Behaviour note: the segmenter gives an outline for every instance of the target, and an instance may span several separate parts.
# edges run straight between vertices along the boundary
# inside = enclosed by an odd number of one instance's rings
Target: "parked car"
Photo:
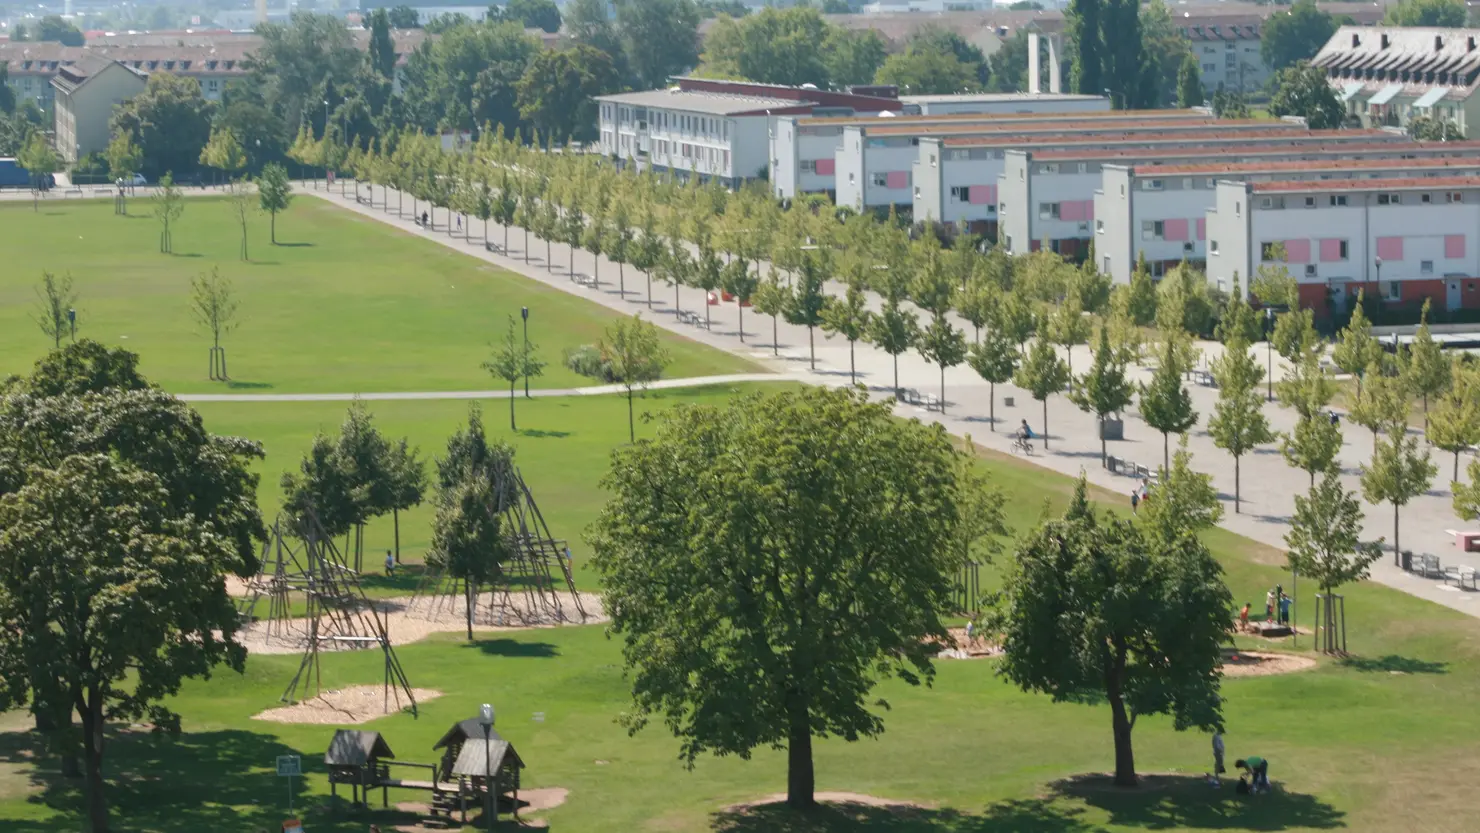
[[[126,183],[133,186],[145,186],[149,184],[147,179],[143,174],[135,173]]]

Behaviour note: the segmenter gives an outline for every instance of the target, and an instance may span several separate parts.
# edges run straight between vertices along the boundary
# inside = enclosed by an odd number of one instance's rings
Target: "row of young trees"
[[[554,246],[586,250],[600,258],[617,263],[619,291],[626,295],[625,267],[630,264],[646,277],[648,305],[653,304],[652,278],[674,288],[674,314],[679,314],[681,285],[723,294],[744,308],[808,328],[811,343],[817,329],[855,343],[868,342],[896,358],[912,349],[940,370],[942,409],[946,408],[945,370],[965,363],[992,385],[1013,382],[1041,403],[1047,435],[1050,397],[1067,389],[1077,407],[1104,420],[1137,403],[1142,417],[1164,437],[1164,465],[1169,464],[1171,439],[1199,421],[1182,378],[1199,360],[1192,338],[1214,336],[1226,344],[1221,356],[1209,366],[1221,393],[1208,424],[1216,444],[1234,456],[1236,477],[1242,455],[1278,439],[1286,460],[1315,479],[1334,464],[1341,432],[1325,418],[1336,386],[1320,363],[1324,348],[1309,309],[1280,313],[1268,335],[1240,286],[1230,296],[1211,289],[1201,273],[1184,263],[1156,284],[1143,262],[1128,285],[1113,287],[1088,258],[1078,268],[1046,249],[1014,258],[957,229],[929,226],[908,229],[893,219],[836,209],[819,196],[781,205],[758,187],[729,192],[717,185],[620,169],[592,156],[540,153],[487,132],[466,154],[444,154],[434,138],[409,134],[369,151],[347,150],[344,164],[361,180],[380,185],[386,211],[390,187],[410,195],[412,213],[425,209],[434,227],[441,207],[453,234],[452,212],[470,217],[501,224],[506,251],[512,227],[522,228],[524,258],[530,258],[529,234],[544,241],[546,268],[555,269]],[[1475,419],[1449,391],[1450,362],[1434,342],[1425,323],[1412,346],[1396,354],[1379,376],[1403,380],[1389,386],[1398,399],[1438,400],[1444,409],[1430,442],[1457,455],[1474,443]],[[1276,436],[1263,413],[1258,390],[1266,375],[1250,348],[1265,336],[1291,369],[1279,386],[1280,400],[1301,417],[1295,431]],[[1335,346],[1335,364],[1347,372],[1365,375],[1377,345],[1360,313]],[[1254,274],[1249,293],[1270,307],[1297,307],[1294,279],[1278,261]],[[1375,458],[1368,497],[1400,507],[1422,490],[1376,484],[1412,481],[1393,469],[1406,455]],[[1360,391],[1352,403],[1353,419],[1378,431],[1393,421],[1367,415],[1378,406]],[[1150,382],[1137,386],[1127,380],[1128,367],[1150,354],[1157,365]],[[1071,367],[1072,347],[1093,344],[1094,364],[1088,369]],[[1351,333],[1365,333],[1365,357],[1349,359]]]

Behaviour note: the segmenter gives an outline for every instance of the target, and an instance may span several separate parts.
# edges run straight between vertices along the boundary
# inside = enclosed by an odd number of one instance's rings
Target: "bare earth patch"
[[[587,613],[585,623],[580,621],[569,593],[561,593],[562,607],[575,621],[568,622],[544,621],[528,608],[527,596],[512,593],[509,608],[492,607],[493,593],[481,595],[474,625],[474,632],[516,631],[573,624],[596,624],[608,621],[598,593],[579,593],[580,603]],[[412,597],[398,597],[376,601],[374,605],[385,620],[391,644],[395,646],[416,642],[434,633],[465,631],[466,623],[462,605],[448,604],[434,610],[423,600],[417,600],[417,607],[412,607]],[[254,622],[238,631],[237,639],[252,654],[294,654],[303,651],[308,622],[304,617],[286,622],[286,633],[268,636],[264,621]]]
[[[361,685],[323,692],[319,695],[299,702],[270,709],[253,716],[253,719],[284,723],[334,725],[356,725],[397,713],[408,705],[403,696],[398,706],[394,686],[387,711],[385,689],[380,685]],[[412,692],[416,702],[420,704],[443,696],[439,690],[414,688]]]
[[[815,801],[821,804],[854,804],[874,807],[923,809],[928,805],[913,802],[901,801],[844,791],[819,791],[814,794]],[[772,804],[783,803],[788,799],[785,793],[777,793],[751,801],[733,804],[723,808],[722,813],[735,813]]]
[[[1309,657],[1282,653],[1253,651],[1238,651],[1224,653],[1222,670],[1224,677],[1243,677],[1262,676],[1291,673],[1308,670],[1316,667],[1317,662]]]
[[[936,657],[940,659],[977,659],[993,657],[1001,654],[1002,650],[998,645],[988,642],[978,634],[975,639],[968,639],[964,628],[949,628],[948,633],[951,639],[950,643],[942,646]]]
[[[518,794],[520,804],[521,826],[531,828],[548,828],[548,821],[541,819],[524,819],[524,815],[551,809],[562,805],[568,797],[569,789],[550,786],[549,788],[521,789]],[[382,829],[399,831],[403,833],[444,833],[449,829],[441,822],[431,826],[415,822],[388,826],[382,825]],[[430,817],[430,806],[422,802],[399,802],[394,805],[395,809],[403,813],[409,813],[424,817]],[[469,813],[472,821],[473,812]]]

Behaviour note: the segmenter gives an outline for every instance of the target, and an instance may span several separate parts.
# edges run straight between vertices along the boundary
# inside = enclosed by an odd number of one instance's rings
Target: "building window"
[[[1100,234],[1104,234],[1104,224],[1103,220],[1096,219],[1096,233]]]
[[[1401,204],[1401,195],[1396,193],[1384,193],[1377,196],[1377,201],[1378,205],[1396,205]]]
[[[1261,254],[1261,260],[1266,261],[1271,261],[1275,259],[1276,249],[1283,244],[1276,242],[1261,242],[1260,246]]]
[[[1054,163],[1046,163],[1040,166],[1040,173],[1047,174],[1054,174],[1058,173],[1058,165]]]
[[[1111,259],[1108,255],[1103,258],[1103,264],[1102,273],[1109,274],[1111,267]]]
[[[931,167],[936,167],[937,161],[936,154],[932,153],[933,154],[929,154],[929,163]]]
[[[1424,260],[1420,262],[1420,273],[1424,275],[1433,275],[1434,265],[1432,260]]]
[[[1215,240],[1210,240],[1208,244],[1208,251],[1210,255],[1217,255],[1219,252],[1218,242]]]
[[[952,186],[950,189],[950,199],[957,202],[964,202],[968,200],[969,192],[969,186]]]
[[[1338,250],[1339,259],[1344,261],[1349,259],[1349,242],[1344,239],[1339,241]]]
[[[1237,217],[1241,216],[1241,202],[1235,202],[1235,216]]]
[[[1420,200],[1421,204],[1431,204],[1431,194],[1425,193],[1420,195]]]
[[[1390,281],[1388,285],[1388,295],[1389,299],[1395,301],[1400,300],[1401,296],[1401,289],[1398,281]]]
[[[1158,191],[1163,189],[1164,185],[1163,181],[1159,179],[1151,179],[1147,180],[1142,180],[1142,186],[1143,190],[1147,190]]]
[[[921,195],[921,190],[919,186],[915,186],[913,190],[913,194],[914,198],[918,199]]]
[[[1305,208],[1316,208],[1316,198],[1313,196],[1306,196],[1305,199]]]
[[[1450,192],[1446,194],[1446,201],[1450,203],[1463,203],[1463,195],[1459,192]]]
[[[877,172],[871,175],[871,183],[876,187],[887,187],[888,179],[887,173],[883,172]]]
[[[1040,203],[1039,208],[1039,219],[1059,219],[1060,215],[1060,203]]]
[[[1329,205],[1333,207],[1346,206],[1348,203],[1348,197],[1345,195],[1333,195],[1329,197]]]
[[[850,185],[855,184],[855,175],[853,172],[849,172],[848,177],[848,181]]]
[[[1164,239],[1164,221],[1148,221],[1142,221],[1142,236],[1143,240],[1160,240]]]
[[[1210,73],[1216,71],[1216,65],[1214,64],[1206,63],[1201,66],[1204,73]]]
[[[1314,264],[1307,264],[1305,267],[1305,276],[1309,278],[1317,277],[1317,266]]]

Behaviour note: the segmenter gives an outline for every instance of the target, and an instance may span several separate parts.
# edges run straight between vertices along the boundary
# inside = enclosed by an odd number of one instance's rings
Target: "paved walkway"
[[[509,255],[489,252],[476,232],[470,241],[448,235],[446,210],[438,211],[432,228],[422,228],[411,221],[412,199],[403,198],[405,214],[397,217],[396,194],[386,199],[377,185],[370,204],[364,203],[366,188],[342,198],[340,192],[300,187],[299,195],[315,196],[623,313],[639,312],[662,328],[708,345],[751,358],[764,366],[815,384],[849,384],[849,345],[815,333],[816,368],[810,368],[807,329],[782,323],[773,330],[773,321],[751,312],[740,327],[741,310],[734,304],[707,306],[703,291],[681,286],[677,294],[680,309],[708,314],[710,327],[682,324],[674,314],[674,288],[658,285],[648,299],[643,276],[628,268],[625,292],[617,288],[618,266],[602,259],[599,266],[590,253],[554,244],[550,263],[545,263],[546,244],[529,236],[529,252],[522,251],[526,234],[519,228],[511,229]],[[1229,504],[1223,527],[1281,549],[1296,495],[1308,489],[1307,475],[1286,465],[1276,446],[1260,448],[1242,463],[1243,513],[1232,513],[1233,462],[1206,434],[1206,421],[1218,396],[1214,389],[1194,386],[1190,392],[1201,417],[1188,439],[1197,468],[1209,473]],[[964,365],[945,372],[946,413],[900,404],[898,413],[942,424],[955,435],[971,434],[979,444],[1005,453],[1011,450],[1006,432],[1024,418],[1038,430],[1044,429],[1041,405],[1010,384],[997,391],[997,425],[990,422],[990,387]],[[1059,395],[1047,402],[1051,449],[1034,456],[1033,463],[1074,477],[1084,471],[1093,483],[1128,495],[1135,481],[1102,469],[1095,420]],[[1438,453],[1439,476],[1434,489],[1402,510],[1402,543],[1405,548],[1439,555],[1445,564],[1480,566],[1480,554],[1459,554],[1444,530],[1458,527],[1447,486],[1452,459]],[[1402,573],[1388,557],[1374,567],[1374,580],[1480,617],[1480,595]],[[1155,467],[1162,459],[1162,438],[1132,410],[1126,414],[1126,440],[1110,443],[1110,454]],[[893,361],[871,345],[859,344],[854,355],[860,381],[882,398],[892,391]],[[1372,435],[1363,428],[1343,423],[1345,440],[1340,458],[1343,479],[1348,489],[1358,489],[1358,467],[1372,451]],[[900,385],[940,395],[940,370],[913,354],[898,357]],[[1368,508],[1364,533],[1392,539],[1392,510],[1385,505]],[[1276,431],[1292,429],[1296,417],[1288,410],[1272,404],[1267,412]],[[1083,345],[1069,355],[1073,369],[1081,372],[1092,359]],[[571,271],[601,276],[599,288],[587,288],[571,280]],[[1205,360],[1217,354],[1221,345],[1204,344]],[[1131,374],[1138,379],[1149,379],[1150,369],[1139,366]],[[492,242],[503,244],[502,229],[491,226]]]
[[[511,395],[510,390],[349,393],[253,394],[178,394],[177,398],[187,402],[337,402],[357,400],[371,401],[426,400],[463,400],[508,399]],[[737,383],[784,381],[788,378],[772,373],[755,373],[680,378],[660,380],[645,387],[649,389],[673,389]],[[626,388],[618,384],[560,389],[534,389],[529,392],[530,398],[607,395],[625,392]],[[521,388],[513,394],[522,398],[525,392]]]

